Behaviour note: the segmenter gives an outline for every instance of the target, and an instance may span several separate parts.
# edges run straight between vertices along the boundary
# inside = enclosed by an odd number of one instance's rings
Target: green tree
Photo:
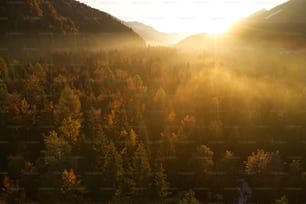
[[[44,137],[44,140],[45,148],[43,152],[45,156],[45,164],[53,166],[58,164],[62,164],[67,161],[70,155],[72,147],[71,146],[63,137],[59,137],[57,133],[55,131],[51,131],[48,135]]]
[[[134,197],[134,198],[139,201],[136,202],[144,202],[144,201],[148,196],[148,190],[151,180],[151,173],[152,173],[148,155],[144,145],[142,144],[144,143],[139,143],[137,148],[133,156],[132,161],[131,169],[132,177],[135,182]]]
[[[113,142],[110,142],[108,146],[103,160],[103,165],[102,163],[101,169],[103,173],[104,180],[103,184],[108,185],[107,187],[116,187],[119,183],[121,180],[123,175],[123,171],[122,160],[120,155],[117,151],[115,146]]]
[[[163,202],[164,200],[169,194],[168,187],[169,189],[169,184],[167,180],[167,176],[165,172],[165,170],[161,161],[156,161],[153,171],[153,186],[154,198],[157,198],[158,203],[159,202]]]
[[[190,190],[186,192],[184,192],[184,193],[181,199],[180,199],[178,203],[181,204],[201,204],[201,202],[195,197],[195,193],[191,190]]]
[[[76,90],[72,89],[68,86],[66,86],[61,92],[58,105],[56,106],[56,110],[59,121],[60,121],[64,118],[69,117],[69,116],[73,118],[77,117],[79,114],[81,109],[81,105],[79,97],[76,93]]]
[[[213,157],[214,153],[209,147],[205,145],[201,145],[197,150],[195,155],[194,160],[199,166],[199,168],[198,168],[201,174],[205,174],[212,170],[212,169],[214,165]]]

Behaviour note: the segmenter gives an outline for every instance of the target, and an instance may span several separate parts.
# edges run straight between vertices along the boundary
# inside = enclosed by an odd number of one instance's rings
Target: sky
[[[124,21],[137,21],[152,26],[160,32],[177,33],[181,32],[191,34],[205,32],[214,33],[218,33],[222,32],[232,24],[238,20],[244,18],[253,13],[262,9],[270,9],[279,4],[286,2],[288,0],[78,0],[90,6],[106,12]]]

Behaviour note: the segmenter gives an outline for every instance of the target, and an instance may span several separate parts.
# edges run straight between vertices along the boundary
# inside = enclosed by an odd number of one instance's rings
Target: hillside
[[[215,37],[211,35],[203,33],[199,34],[197,34],[189,36],[181,41],[175,46],[180,49],[185,49],[194,51],[197,50],[208,49],[212,47],[214,43]]]
[[[306,1],[302,0],[292,0],[287,2],[273,8],[269,10],[263,10],[254,14],[247,18],[241,21],[236,24],[230,29],[230,33],[237,35],[241,37],[248,40],[253,39],[261,41],[276,43],[280,43],[281,45],[286,47],[297,48],[306,43],[306,21],[305,23],[306,15],[305,11],[306,7]]]
[[[247,18],[238,22],[234,25],[225,33],[217,38],[206,34],[201,34],[188,37],[177,44],[177,47],[190,50],[208,49],[212,48],[225,47],[228,49],[237,49],[237,47],[243,47],[242,49],[250,47],[267,47],[275,49],[280,49],[284,48],[289,49],[301,49],[305,47],[306,43],[306,15],[305,11],[306,7],[306,1],[302,0],[292,0],[268,10],[261,10],[251,15]]]
[[[102,46],[105,41],[105,43],[114,44],[110,41],[119,42],[117,41],[124,42],[135,43],[140,45],[144,45],[143,39],[130,28],[114,17],[102,11],[89,7],[82,3],[72,0],[26,0],[22,1],[8,0],[2,0],[0,4],[0,15],[1,24],[0,33],[3,41],[7,44],[4,45],[10,47],[12,43],[23,41],[26,40],[26,46],[37,46],[34,41],[43,38],[47,38],[47,42],[42,43],[44,48],[49,47],[50,35],[60,36],[59,40],[53,38],[51,39],[57,41],[52,45],[59,46],[55,44],[69,43],[64,47],[70,47],[69,42],[73,40],[78,42],[78,47],[95,46]],[[73,33],[74,39],[68,37]],[[87,34],[86,38],[83,37]],[[76,36],[81,36],[77,38]]]
[[[139,22],[126,22],[125,24],[130,27],[144,39],[147,43],[147,44],[154,45],[169,45],[174,44],[178,42],[183,39],[187,35],[176,33],[168,33],[160,32],[155,29],[151,26],[149,26]]]

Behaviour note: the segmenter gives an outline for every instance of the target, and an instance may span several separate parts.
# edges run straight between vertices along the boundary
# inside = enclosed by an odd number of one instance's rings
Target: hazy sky
[[[138,21],[152,26],[160,31],[167,32],[183,32],[188,33],[211,32],[218,32],[223,30],[231,24],[241,18],[245,17],[254,12],[264,8],[269,9],[277,5],[287,1],[288,0],[78,0],[100,10],[104,11],[120,19],[127,21]]]

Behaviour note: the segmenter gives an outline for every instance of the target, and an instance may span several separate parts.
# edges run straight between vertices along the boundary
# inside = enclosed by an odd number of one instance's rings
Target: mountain
[[[26,36],[28,41],[32,38],[31,42],[36,39],[51,35],[60,36],[66,36],[63,41],[70,40],[67,36],[71,35],[78,40],[79,45],[85,43],[84,46],[89,42],[90,46],[99,45],[103,42],[110,44],[110,41],[114,42],[132,42],[140,45],[144,45],[144,42],[142,38],[130,28],[114,17],[104,12],[90,7],[74,0],[24,0],[20,1],[14,0],[1,0],[0,5],[0,20],[1,24],[0,29],[0,36],[6,41],[14,41],[10,38],[21,38],[20,36]],[[83,37],[85,34],[88,38]],[[81,36],[78,38],[75,36]]]
[[[197,34],[189,36],[181,41],[175,45],[175,47],[181,50],[188,51],[201,51],[206,50],[210,51],[212,50],[220,52],[227,51],[231,49],[235,49],[236,46],[241,46],[237,40],[230,35],[226,34],[221,34],[217,35],[204,33],[199,33],[201,34]]]
[[[210,36],[212,35],[202,34],[191,36],[178,43],[176,46],[179,48],[192,50],[207,49],[219,47],[225,47],[231,49],[237,49],[238,46],[245,48],[260,46],[261,47],[266,47],[280,49],[280,48],[293,49],[303,49],[306,45],[306,0],[291,0],[268,10],[261,10],[240,21],[235,24],[224,34],[218,37]]]
[[[151,26],[146,25],[142,23],[133,21],[135,22],[125,22],[126,25],[130,27],[144,39],[147,43],[147,44],[154,45],[171,45],[176,43],[186,37],[186,35],[178,33],[168,33],[160,32],[155,29]]]
[[[305,45],[306,41],[306,0],[291,0],[268,10],[263,10],[254,14],[243,20],[237,23],[231,28],[229,32],[234,35],[237,35],[243,39],[250,40],[258,40],[273,43],[278,43],[283,46],[295,48]]]
[[[184,39],[178,43],[177,42],[176,47],[180,49],[195,50],[200,50],[205,49],[209,47],[211,47],[211,37],[209,34],[201,33],[202,34],[197,34],[189,36]]]

